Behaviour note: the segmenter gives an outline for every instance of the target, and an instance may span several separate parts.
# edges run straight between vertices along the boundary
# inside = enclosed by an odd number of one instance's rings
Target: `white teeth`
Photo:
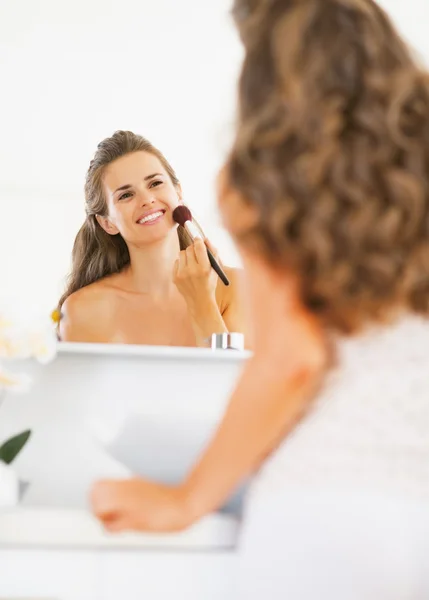
[[[163,215],[163,212],[161,211],[154,213],[143,218],[138,221],[139,224],[143,224],[154,220],[158,218]]]

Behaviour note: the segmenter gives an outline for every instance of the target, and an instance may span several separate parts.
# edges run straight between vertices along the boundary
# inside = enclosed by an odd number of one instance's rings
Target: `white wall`
[[[235,110],[235,82],[242,52],[229,16],[229,0],[204,1],[198,0],[36,0],[0,0],[0,136],[0,253],[1,267],[0,296],[31,294],[31,300],[49,308],[55,304],[68,268],[73,239],[84,218],[82,189],[85,173],[98,142],[118,129],[129,129],[146,136],[165,153],[181,178],[187,201],[217,245],[223,249],[224,261],[235,262],[237,258],[229,239],[219,227],[214,205],[213,180],[227,145]]]
[[[427,64],[429,60],[429,38],[428,34],[429,20],[429,0],[376,0],[385,10],[390,16],[396,26],[408,42],[416,51],[419,57]]]
[[[37,0],[0,0],[0,275],[0,296],[30,297],[32,302],[48,309],[55,304],[68,268],[73,239],[84,217],[82,188],[85,172],[97,143],[117,129],[131,129],[148,137],[166,154],[181,178],[187,200],[222,253],[226,262],[237,263],[237,256],[226,234],[219,228],[214,205],[213,180],[229,140],[235,107],[235,83],[242,51],[229,17],[230,0]],[[410,41],[425,57],[429,59],[429,0],[381,0]]]

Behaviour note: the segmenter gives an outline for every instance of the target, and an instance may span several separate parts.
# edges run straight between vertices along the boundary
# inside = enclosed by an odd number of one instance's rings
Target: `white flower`
[[[57,340],[53,324],[51,319],[35,320],[23,319],[7,319],[0,316],[0,358],[15,359],[25,359],[33,357],[37,359],[40,363],[45,364],[53,360],[56,355]]]
[[[1,461],[0,462],[0,508],[9,508],[17,505],[19,500],[19,484],[17,476],[12,467]]]
[[[29,338],[30,355],[34,357],[42,364],[46,364],[50,362],[55,358],[57,351],[57,339],[54,330],[52,328],[46,328],[42,330],[31,332]]]
[[[27,339],[21,334],[8,332],[8,335],[0,336],[0,358],[17,359],[25,359],[30,357],[31,353]]]
[[[29,358],[31,354],[25,330],[11,320],[0,316],[0,358],[15,358],[22,359]]]
[[[13,373],[6,371],[0,364],[0,392],[5,391],[16,393],[25,393],[30,389],[32,380],[29,376],[23,373]]]
[[[5,317],[0,314],[0,332],[5,329],[9,328],[12,324],[10,320],[6,319]]]

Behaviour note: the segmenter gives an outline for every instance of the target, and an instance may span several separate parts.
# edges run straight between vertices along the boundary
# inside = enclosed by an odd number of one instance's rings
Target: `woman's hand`
[[[184,490],[179,487],[171,487],[135,478],[128,480],[107,480],[96,483],[91,491],[91,502],[92,510],[97,518],[101,521],[107,530],[114,532],[129,530],[152,532],[171,532],[183,530],[189,526],[193,520],[188,511]]]
[[[221,314],[217,303],[216,294],[218,275],[212,268],[207,253],[208,246],[218,261],[217,253],[208,240],[204,241],[198,239],[185,250],[180,252],[179,258],[176,262],[174,270],[174,283],[186,301],[195,335],[197,346],[208,346],[207,341],[213,333],[223,333],[228,331]]]
[[[190,308],[196,312],[203,310],[210,304],[216,303],[216,297],[217,275],[211,266],[208,258],[206,244],[216,256],[216,252],[207,240],[206,243],[200,239],[196,239],[187,249],[180,252],[179,259],[176,261],[173,275],[175,284]]]

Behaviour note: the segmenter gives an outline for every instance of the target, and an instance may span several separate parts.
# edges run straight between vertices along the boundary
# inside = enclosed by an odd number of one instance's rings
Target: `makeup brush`
[[[201,233],[192,221],[192,213],[186,206],[180,205],[173,210],[173,219],[180,225],[185,228],[193,241],[196,239],[203,239]],[[209,248],[206,248],[209,260],[212,267],[224,284],[228,286],[230,282]]]

